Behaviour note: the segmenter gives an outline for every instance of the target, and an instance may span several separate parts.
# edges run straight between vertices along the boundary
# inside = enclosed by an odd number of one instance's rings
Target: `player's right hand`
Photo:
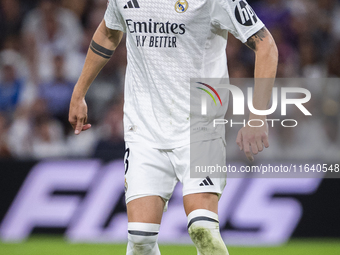
[[[240,129],[237,136],[236,142],[238,145],[241,151],[243,150],[245,154],[249,161],[253,162],[254,160],[254,155],[256,155],[264,149],[263,147],[267,148],[269,147],[268,136],[268,125],[265,119],[264,120],[265,125],[264,125],[260,127],[252,127],[248,125]]]
[[[69,116],[69,121],[75,131],[75,134],[78,135],[82,132],[80,131],[85,131],[91,128],[91,124],[87,124],[87,105],[84,98],[78,99],[73,95],[70,103]]]

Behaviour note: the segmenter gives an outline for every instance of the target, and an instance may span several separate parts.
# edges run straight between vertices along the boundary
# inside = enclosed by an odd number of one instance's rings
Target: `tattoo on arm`
[[[113,55],[114,51],[112,50],[107,49],[103,47],[98,44],[93,40],[92,40],[90,45],[90,49],[96,54],[106,59],[112,58],[110,57]]]
[[[246,43],[245,44],[250,48],[253,50],[256,50],[256,47],[259,42],[259,41],[263,41],[263,40],[268,34],[267,29],[264,27],[261,29],[248,39]]]

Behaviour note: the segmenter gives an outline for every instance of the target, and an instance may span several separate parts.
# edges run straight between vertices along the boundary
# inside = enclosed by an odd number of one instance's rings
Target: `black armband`
[[[98,44],[93,40],[92,40],[90,45],[90,49],[96,54],[106,59],[112,58],[110,57],[113,55],[114,51],[112,50],[107,49],[103,47]]]

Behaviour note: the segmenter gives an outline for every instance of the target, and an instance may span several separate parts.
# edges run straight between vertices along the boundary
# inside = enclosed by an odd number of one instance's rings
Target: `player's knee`
[[[217,214],[207,210],[200,209],[192,212],[188,215],[188,232],[197,249],[201,255],[212,255],[210,254],[219,255],[224,255],[228,254],[227,249],[220,235],[218,218]]]
[[[128,223],[128,240],[127,255],[133,254],[142,255],[160,255],[159,249],[157,243],[159,227],[159,224],[143,223],[138,223],[134,222],[132,223]]]

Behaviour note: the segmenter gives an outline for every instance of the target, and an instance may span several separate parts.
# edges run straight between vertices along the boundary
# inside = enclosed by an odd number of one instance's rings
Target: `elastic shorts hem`
[[[192,190],[187,190],[183,191],[183,197],[187,195],[193,194],[204,193],[216,193],[216,195],[217,193],[219,200],[221,196],[223,191],[214,190],[210,190],[194,189],[190,189]]]
[[[161,197],[164,201],[165,202],[166,202],[170,199],[164,197],[164,196],[158,194],[148,193],[147,194],[133,195],[125,199],[126,203],[126,204],[136,199],[149,196],[157,196]]]
[[[143,194],[137,195],[133,195],[128,198],[126,198],[126,204],[127,204],[132,201],[139,198],[151,196],[157,196],[161,197],[165,204],[163,211],[166,212],[168,207],[168,202],[170,198],[168,199],[163,197],[163,196],[157,194],[153,194],[149,193],[151,194]]]

